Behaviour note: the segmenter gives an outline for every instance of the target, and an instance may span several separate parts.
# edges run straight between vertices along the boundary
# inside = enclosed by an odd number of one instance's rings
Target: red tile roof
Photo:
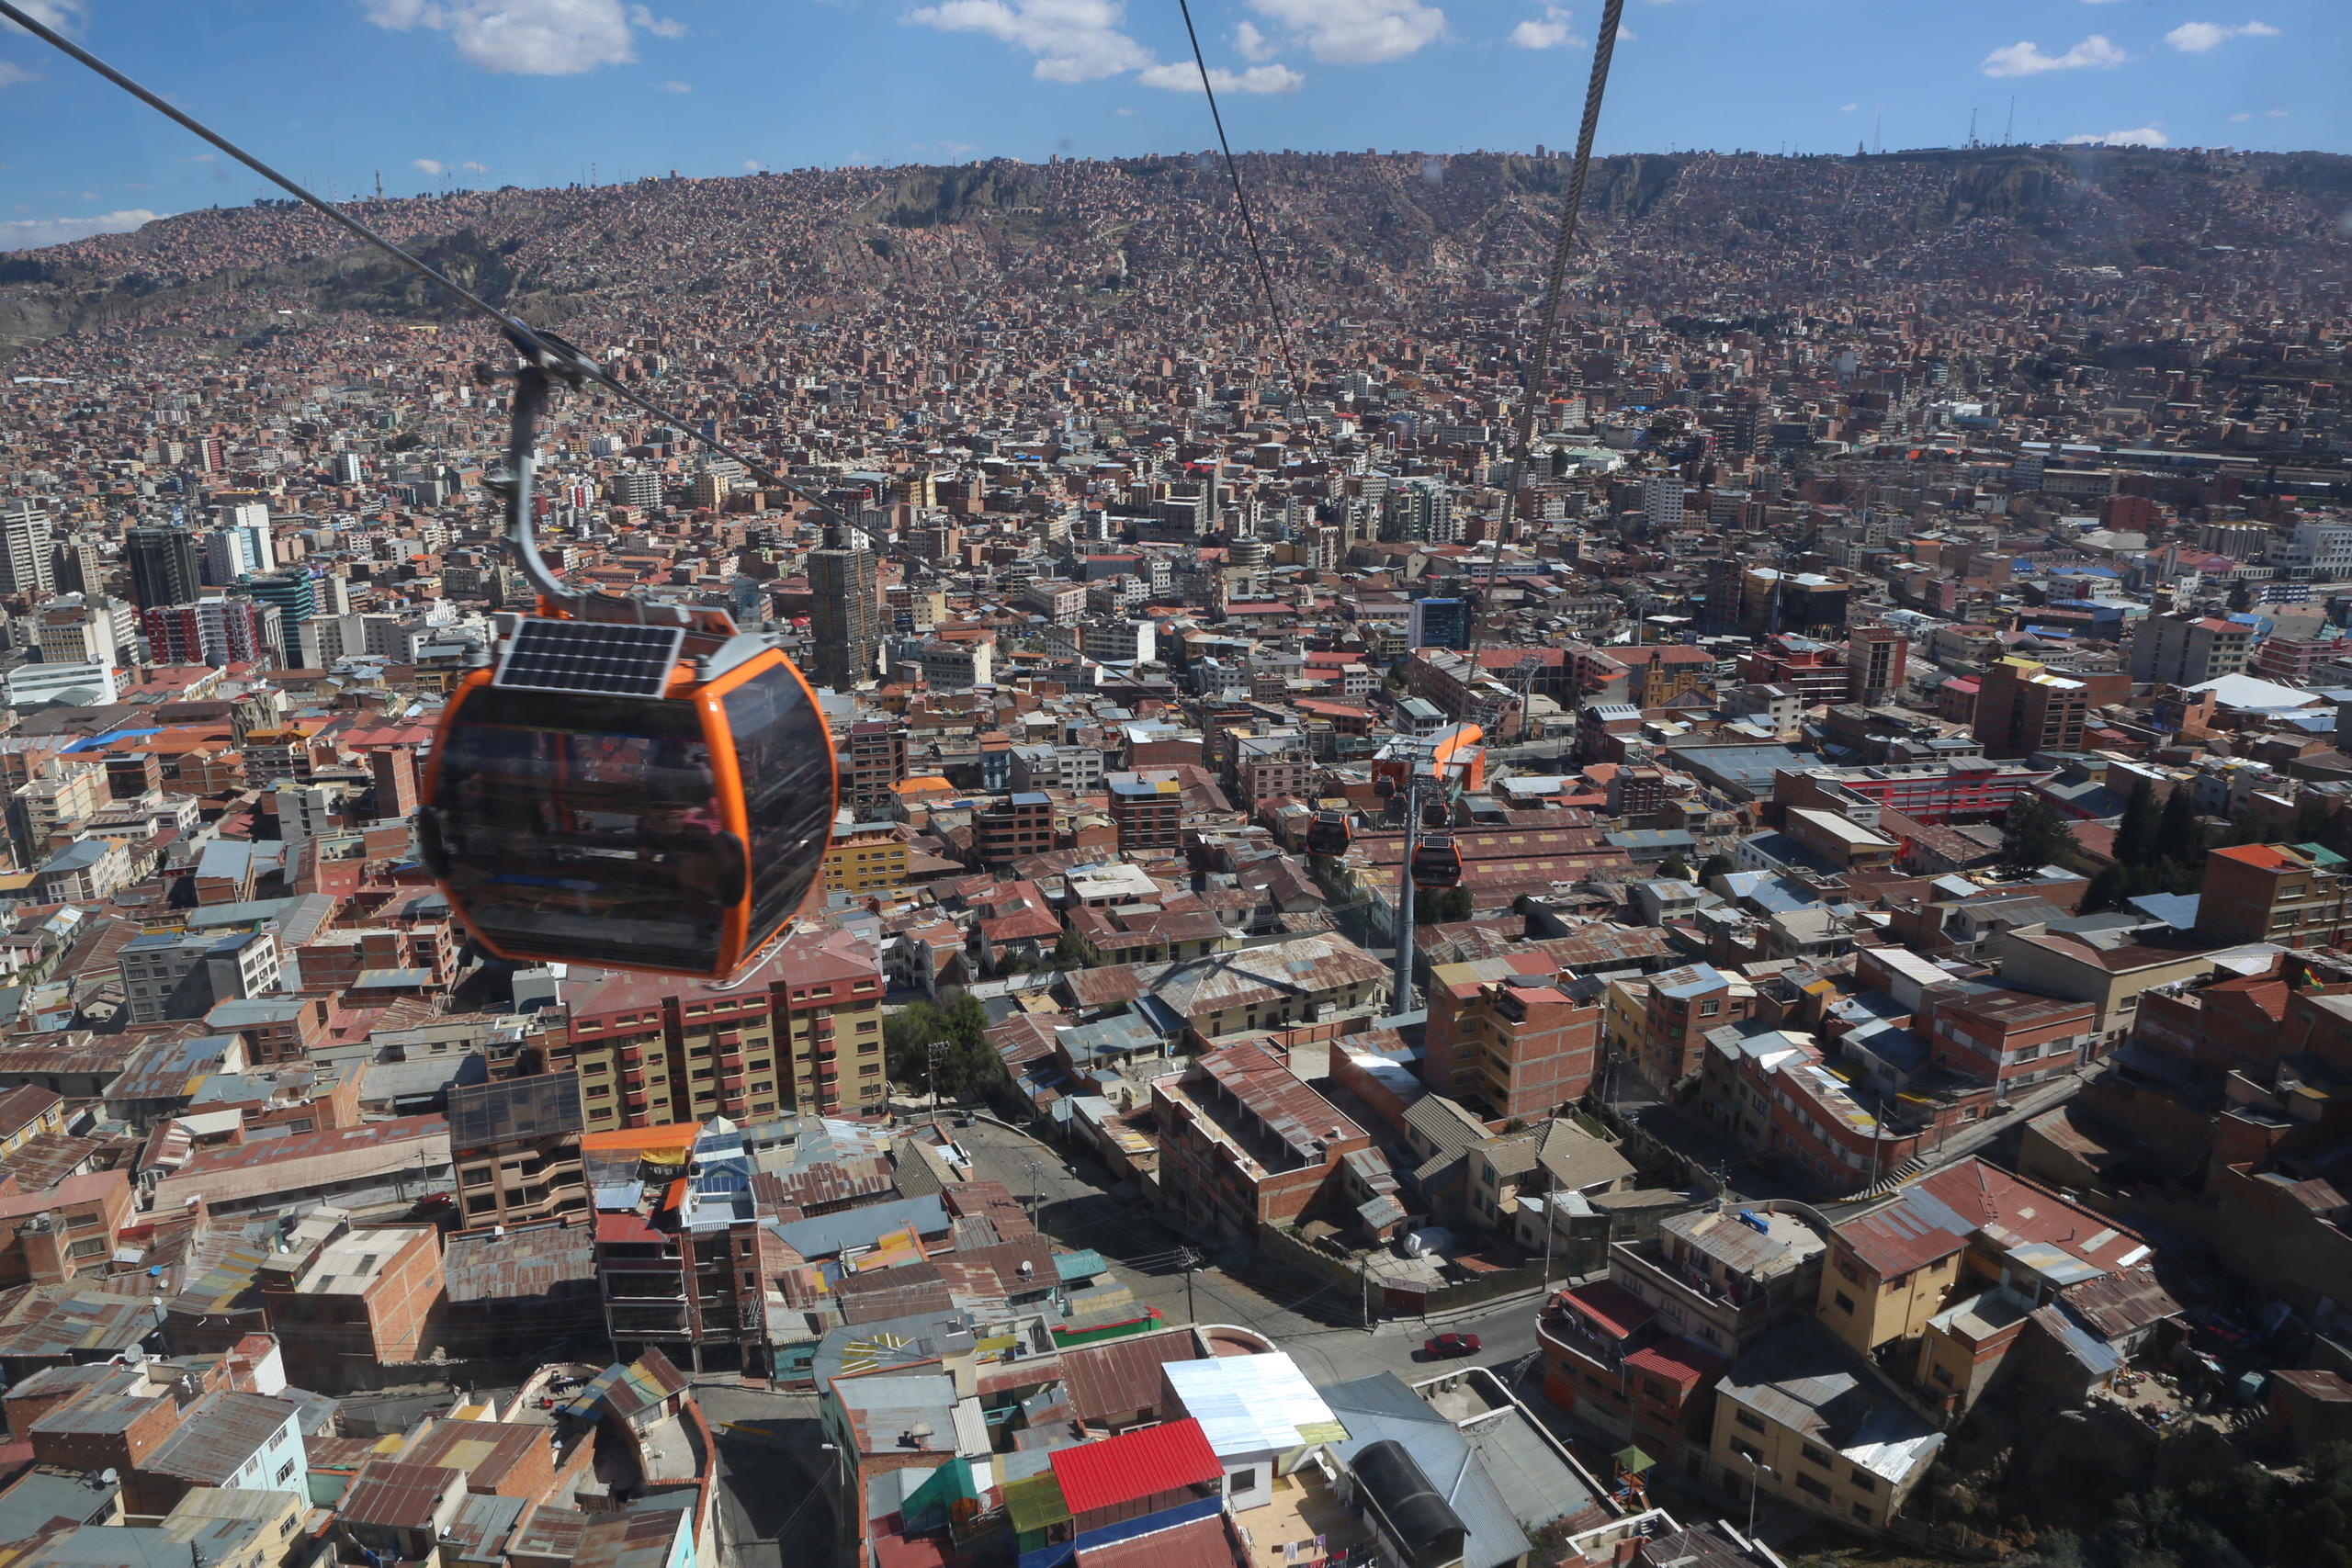
[[[1187,1418],[1056,1451],[1051,1456],[1052,1468],[1073,1516],[1114,1506],[1184,1486],[1218,1480],[1224,1472],[1197,1420]]]

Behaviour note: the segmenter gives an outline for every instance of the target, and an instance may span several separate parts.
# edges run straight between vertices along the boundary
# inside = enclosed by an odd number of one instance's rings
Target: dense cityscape
[[[290,201],[201,210],[0,260],[0,1568],[1786,1568],[1786,1564],[2334,1562],[2352,1550],[2352,159],[2318,153],[1979,145],[1849,157],[1679,152],[1595,161],[1556,352],[1539,379],[1528,346],[1570,166],[1563,153],[1243,155],[1281,315],[1269,317],[1223,167],[1195,156],[781,172],[352,201],[349,212],[583,354],[672,418],[594,389],[560,394],[539,435],[538,547],[576,589],[714,609],[775,639],[816,687],[840,782],[819,891],[740,974],[712,981],[493,955],[452,908],[419,830],[444,704],[538,599],[504,535],[509,350],[476,319]]]

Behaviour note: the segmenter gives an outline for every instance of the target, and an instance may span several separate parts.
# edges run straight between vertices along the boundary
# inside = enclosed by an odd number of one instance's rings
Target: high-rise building
[[[2143,617],[2131,644],[2131,676],[2135,684],[2158,683],[2187,687],[2245,671],[2252,647],[2254,627],[2236,621],[2158,612]]]
[[[130,528],[125,534],[125,554],[129,570],[131,600],[144,610],[189,604],[200,595],[201,581],[196,538],[186,528],[152,525]]]
[[[333,464],[333,476],[335,483],[346,486],[361,484],[365,477],[365,467],[363,458],[357,453],[345,452],[336,455]]]
[[[1645,482],[1643,492],[1643,511],[1646,526],[1653,534],[1680,527],[1684,520],[1685,485],[1679,474],[1669,473],[1649,477]]]
[[[828,543],[808,557],[813,645],[812,675],[816,683],[843,692],[872,677],[876,666],[880,641],[876,592],[876,564],[873,553],[851,542],[839,525],[828,529]]]
[[[1849,700],[1858,703],[1875,703],[1902,687],[1907,670],[1908,639],[1900,629],[1882,624],[1850,627],[1848,637],[1847,664]]]
[[[79,540],[59,540],[52,546],[52,572],[56,588],[59,592],[94,594],[101,592],[105,586],[101,556],[96,544]]]
[[[283,570],[242,576],[236,583],[237,592],[277,608],[281,627],[290,637],[294,627],[320,613],[315,582],[308,571],[295,568]]]
[[[45,594],[54,590],[52,537],[49,512],[28,502],[17,502],[0,513],[0,594]]]
[[[1467,599],[1456,597],[1430,597],[1412,601],[1408,609],[1408,643],[1410,648],[1439,648],[1460,650],[1468,649],[1472,626],[1472,606]]]
[[[1998,758],[2030,756],[2037,752],[2072,752],[2081,750],[2089,706],[2088,689],[2083,681],[2060,676],[2034,660],[2013,656],[1993,660],[1981,678],[1973,729],[1988,756]]]
[[[151,658],[157,664],[224,666],[269,660],[278,651],[276,609],[244,598],[209,596],[193,604],[146,609],[142,614],[143,627],[150,643]]]

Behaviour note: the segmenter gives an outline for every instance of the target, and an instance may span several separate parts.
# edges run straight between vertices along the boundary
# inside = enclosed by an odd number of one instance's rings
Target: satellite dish
[[[102,1484],[110,1485],[115,1484],[119,1479],[119,1472],[111,1467],[102,1472],[100,1479]]]

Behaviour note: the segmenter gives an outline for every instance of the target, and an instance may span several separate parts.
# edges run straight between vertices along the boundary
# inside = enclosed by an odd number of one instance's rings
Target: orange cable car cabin
[[[724,978],[754,955],[793,918],[816,882],[837,798],[831,739],[812,691],[781,650],[704,611],[692,626],[527,616],[503,645],[496,668],[471,672],[451,696],[441,721],[418,822],[425,860],[469,930],[495,956],[519,962],[560,962]]]

